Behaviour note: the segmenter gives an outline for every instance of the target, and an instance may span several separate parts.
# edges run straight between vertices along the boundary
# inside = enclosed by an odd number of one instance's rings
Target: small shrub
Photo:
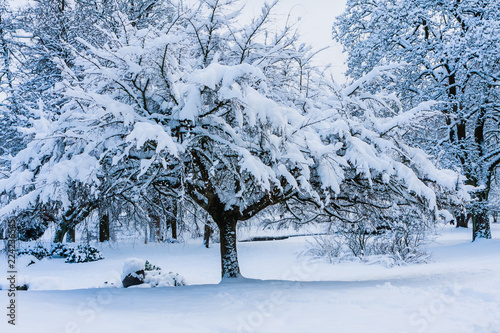
[[[40,260],[42,259],[50,256],[50,252],[42,245],[41,244],[37,244],[33,247],[29,247],[23,250],[20,250],[18,253],[19,256],[26,255],[31,255],[35,257],[36,259]]]
[[[338,262],[343,255],[344,251],[344,245],[339,239],[334,237],[331,235],[322,235],[314,237],[314,242],[308,242],[308,248],[303,255],[308,255],[317,258],[324,258],[327,262],[332,263]]]
[[[73,250],[68,256],[65,261],[67,263],[80,263],[91,262],[100,260],[104,258],[100,252],[96,248],[89,245],[78,245],[78,247]]]
[[[422,247],[427,241],[428,235],[420,230],[413,230],[405,225],[401,225],[394,229],[389,233],[380,236],[376,238],[372,246],[373,250],[371,251],[376,255],[388,255],[393,260],[395,264],[399,265],[407,263],[415,263],[426,262],[429,258],[429,254],[424,251]]]
[[[145,266],[144,270],[146,271],[150,271],[161,270],[161,268],[156,266],[152,264],[147,260],[145,262]]]
[[[50,251],[46,249],[43,245],[39,244],[33,247],[29,247],[18,252],[18,256],[31,255],[40,260],[44,258],[66,258],[65,263],[80,263],[96,261],[104,258],[100,252],[96,248],[89,245],[79,245],[75,248],[69,246],[65,244],[57,243],[58,244],[53,244]]]
[[[324,259],[330,263],[336,263],[344,261],[360,260],[367,263],[378,263],[386,266],[403,265],[410,263],[418,263],[427,262],[430,257],[423,247],[427,242],[430,236],[431,228],[427,226],[417,223],[411,223],[407,221],[392,222],[390,228],[386,228],[382,230],[376,229],[367,229],[365,225],[351,226],[338,228],[336,233],[315,237],[315,241],[309,243],[309,247],[305,252],[306,255]]]
[[[70,255],[74,250],[73,248],[61,243],[55,243],[57,244],[52,244],[50,255],[53,258],[66,258],[70,256]]]

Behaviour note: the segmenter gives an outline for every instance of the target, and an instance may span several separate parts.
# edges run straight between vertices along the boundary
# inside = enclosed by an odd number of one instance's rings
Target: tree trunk
[[[174,218],[170,221],[171,223],[171,227],[172,237],[173,239],[177,239],[178,238],[177,223],[181,218],[181,215],[182,213],[179,200],[177,200],[173,203],[173,207],[175,207]]]
[[[220,231],[220,241],[221,263],[222,279],[235,278],[241,277],[241,275],[237,256],[236,239],[236,228],[237,220],[227,219],[222,220],[224,221],[216,221]]]
[[[153,227],[154,225],[155,234],[154,241],[157,242],[162,242],[163,240],[161,229],[161,217],[155,214],[152,216],[151,216]]]
[[[206,223],[204,229],[204,239],[203,243],[206,248],[209,248],[210,237],[213,232],[213,230],[210,226],[209,223]]]
[[[109,241],[110,236],[109,219],[109,213],[105,213],[100,216],[99,225],[99,242],[102,242]]]
[[[464,228],[468,228],[468,216],[464,213],[460,213],[456,218],[456,226],[457,228],[461,227]]]
[[[153,222],[155,221],[150,220],[148,224],[149,228],[148,241],[149,243],[153,243],[157,242],[157,236],[156,238],[157,231],[156,224]]]
[[[171,215],[170,213],[166,215],[166,219],[167,231],[169,227],[170,228],[171,234],[171,238],[173,239],[177,239],[178,235],[177,228],[178,208],[177,200],[176,199],[173,203],[172,201],[170,207],[169,205]]]
[[[57,227],[54,237],[53,242],[56,243],[62,243],[64,237],[67,232],[72,232],[72,235],[68,236],[67,241],[70,239],[75,239],[74,232],[74,228],[82,221],[89,216],[92,211],[96,208],[96,202],[92,202],[84,206],[74,206],[67,210],[63,215],[61,221]]]
[[[488,213],[486,209],[479,209],[472,215],[473,235],[473,241],[479,238],[491,239],[491,234],[489,218]]]
[[[53,243],[62,243],[64,239],[64,237],[67,231],[68,227],[66,221],[63,219],[58,225],[53,239]]]
[[[177,219],[172,219],[171,222],[171,227],[172,237],[173,239],[177,239],[178,238],[177,225]]]
[[[66,242],[69,243],[74,243],[76,239],[75,227],[68,227],[66,235]]]
[[[489,183],[487,188],[480,192],[476,193],[476,197],[478,200],[475,206],[471,210],[470,216],[472,220],[472,241],[474,241],[478,238],[491,239],[491,234],[489,214],[487,207],[489,188]]]
[[[473,235],[473,242],[478,238],[491,239],[491,233],[489,217],[487,206],[492,177],[494,169],[494,163],[484,172],[484,183],[482,183],[475,174],[473,178],[474,179],[473,186],[481,185],[485,185],[485,188],[480,191],[476,192],[476,198],[478,198],[477,204],[472,213]],[[474,139],[479,151],[478,153],[480,160],[485,154],[485,140],[484,136],[486,112],[485,108],[481,106],[476,123],[474,134]],[[482,170],[480,169],[479,175],[483,174]]]

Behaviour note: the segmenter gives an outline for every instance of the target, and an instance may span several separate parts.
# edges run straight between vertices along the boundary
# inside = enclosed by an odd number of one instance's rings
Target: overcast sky
[[[283,20],[285,20],[289,12],[295,17],[301,17],[300,31],[303,40],[317,49],[330,45],[330,48],[317,55],[317,60],[319,64],[331,64],[331,70],[338,83],[344,83],[345,79],[343,74],[345,70],[344,62],[346,57],[342,54],[342,47],[333,41],[331,32],[334,19],[344,11],[346,0],[281,0],[274,12],[281,15]],[[247,0],[247,10],[259,15],[261,6],[266,0]]]

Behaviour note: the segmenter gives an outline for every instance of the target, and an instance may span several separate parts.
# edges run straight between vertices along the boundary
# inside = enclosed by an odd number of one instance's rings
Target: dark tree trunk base
[[[167,216],[167,220],[166,222],[167,226],[170,230],[172,239],[178,239],[177,222],[178,211],[177,202],[174,202],[170,207],[172,215]]]
[[[472,219],[473,223],[473,241],[474,241],[479,238],[487,239],[491,239],[491,231],[490,226],[489,217],[486,211],[484,210],[473,215]]]
[[[220,233],[220,240],[221,262],[222,279],[230,279],[242,277],[240,270],[237,256],[236,241],[236,220],[224,220],[217,223],[219,227]]]
[[[456,227],[459,228],[468,228],[468,224],[469,216],[463,213],[462,213],[458,215],[456,219]]]
[[[172,238],[174,239],[178,239],[177,224],[178,223],[174,220],[171,225]]]
[[[109,241],[110,236],[109,227],[109,215],[107,214],[102,214],[99,221],[99,242],[102,242]]]
[[[212,232],[213,234],[213,229],[206,223],[204,229],[204,238],[203,243],[206,248],[209,248],[210,239]]]
[[[53,239],[53,243],[62,243],[64,239],[64,237],[67,231],[67,227],[66,223],[62,222],[57,226],[57,228]]]
[[[66,242],[69,243],[74,243],[76,239],[76,233],[74,228],[68,228],[66,235]]]

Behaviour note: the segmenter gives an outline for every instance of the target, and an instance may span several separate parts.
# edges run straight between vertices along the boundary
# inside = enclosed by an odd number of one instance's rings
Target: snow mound
[[[144,271],[145,267],[145,260],[137,258],[129,258],[125,260],[121,277],[121,281],[122,280],[127,276],[129,275],[136,276],[136,272],[140,271]]]
[[[182,286],[186,285],[185,279],[181,275],[172,272],[166,273],[161,270],[155,270],[151,271],[146,271],[146,274],[144,282],[152,287],[161,287],[178,286]]]

